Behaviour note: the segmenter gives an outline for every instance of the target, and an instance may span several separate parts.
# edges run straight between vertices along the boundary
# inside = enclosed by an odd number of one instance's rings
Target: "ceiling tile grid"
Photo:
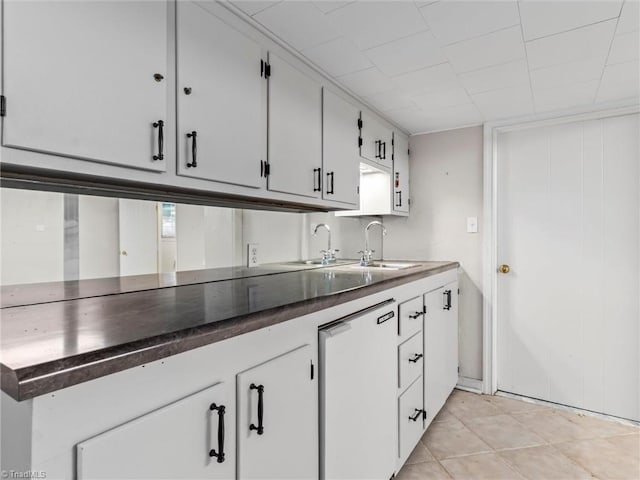
[[[347,89],[392,121],[413,133],[461,127],[510,117],[588,107],[602,103],[625,101],[640,102],[640,79],[638,73],[640,50],[640,0],[445,0],[435,1],[379,0],[338,1],[330,0],[284,0],[278,1],[232,0],[236,6]]]

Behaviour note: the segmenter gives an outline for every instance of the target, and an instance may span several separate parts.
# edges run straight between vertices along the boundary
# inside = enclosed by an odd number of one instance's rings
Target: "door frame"
[[[483,245],[482,249],[483,273],[482,281],[483,295],[483,367],[482,394],[496,394],[498,377],[497,364],[497,354],[498,312],[494,305],[498,306],[497,269],[497,250],[498,228],[497,222],[498,192],[498,171],[497,142],[499,134],[512,131],[626,115],[640,112],[640,105],[627,102],[603,105],[599,108],[575,109],[561,113],[539,114],[493,122],[488,122],[483,125]]]

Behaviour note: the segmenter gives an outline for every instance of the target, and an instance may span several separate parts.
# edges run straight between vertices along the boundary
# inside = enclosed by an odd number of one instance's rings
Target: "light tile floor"
[[[607,479],[640,480],[640,428],[563,410],[502,397],[481,395],[455,390],[395,479],[400,480],[424,480],[435,479],[546,480]]]

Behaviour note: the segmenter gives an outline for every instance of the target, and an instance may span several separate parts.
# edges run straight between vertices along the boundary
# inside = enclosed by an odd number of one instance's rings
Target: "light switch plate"
[[[249,243],[247,246],[247,267],[254,267],[259,266],[258,248],[259,244]]]
[[[478,226],[477,217],[467,217],[467,233],[477,233],[478,231]]]

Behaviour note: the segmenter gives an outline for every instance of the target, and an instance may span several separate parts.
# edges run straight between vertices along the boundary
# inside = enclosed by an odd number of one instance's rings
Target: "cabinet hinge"
[[[310,367],[310,377],[312,381],[314,378],[314,366],[313,362],[311,362]]]
[[[407,155],[410,155],[410,149],[407,150]]]
[[[360,192],[360,186],[357,186],[357,193],[359,196]]]
[[[362,119],[358,119],[357,121],[357,125],[359,129],[362,129],[363,127],[363,123]]]
[[[362,137],[358,137],[358,146],[361,147],[362,147],[363,143],[363,141]]]
[[[460,372],[460,368],[458,365],[457,370],[458,374]]]
[[[270,164],[267,162],[265,162],[265,178],[269,176],[270,174]]]
[[[458,295],[460,295],[460,288],[458,288]]]
[[[261,59],[261,67],[260,76],[266,78],[264,79],[268,79],[271,75],[271,67],[268,63]]]
[[[425,305],[423,305],[423,312],[426,316],[427,310],[427,306]]]
[[[426,420],[427,418],[427,411],[425,410],[423,410],[423,420]]]
[[[4,117],[6,114],[6,98],[4,95],[0,95],[0,117]]]

